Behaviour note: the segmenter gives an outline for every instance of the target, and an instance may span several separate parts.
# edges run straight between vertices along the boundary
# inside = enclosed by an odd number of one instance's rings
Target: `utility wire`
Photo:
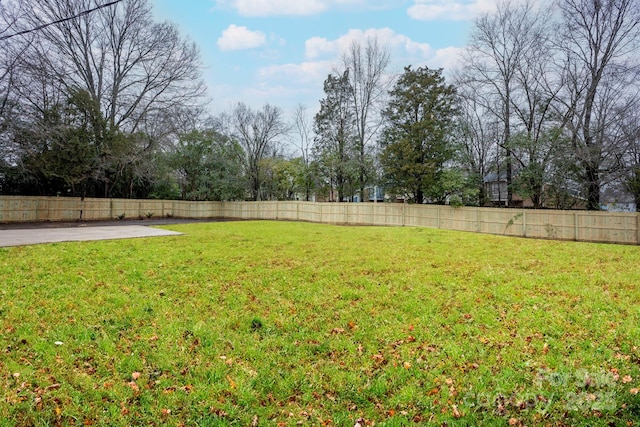
[[[22,35],[41,30],[47,27],[65,22],[71,20],[75,19],[82,16],[90,14],[98,10],[115,5],[124,0],[116,0],[108,3],[103,4],[91,9],[83,11],[75,15],[48,23],[41,25],[31,29],[22,31],[12,34],[0,37],[0,42],[17,36]]]

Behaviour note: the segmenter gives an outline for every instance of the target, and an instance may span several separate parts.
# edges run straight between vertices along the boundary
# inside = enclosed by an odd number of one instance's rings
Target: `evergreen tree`
[[[446,84],[441,70],[433,70],[423,67],[413,70],[409,65],[390,92],[390,101],[383,114],[387,120],[380,142],[382,152],[380,161],[389,189],[408,195],[415,203],[423,203],[427,198],[440,201],[444,195],[437,189],[450,188],[441,181],[448,175],[443,175],[445,164],[454,157],[450,139],[456,107],[455,102],[456,92],[453,86]]]

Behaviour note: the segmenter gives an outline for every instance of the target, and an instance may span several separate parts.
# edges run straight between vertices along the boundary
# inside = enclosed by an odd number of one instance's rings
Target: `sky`
[[[342,50],[354,40],[365,41],[368,36],[377,37],[379,42],[388,46],[391,53],[390,72],[401,73],[405,66],[437,68],[444,68],[445,76],[453,70],[459,53],[467,43],[475,17],[495,9],[495,0],[151,0],[154,15],[158,21],[170,21],[177,25],[182,35],[194,41],[200,49],[203,66],[203,77],[208,86],[212,113],[226,112],[240,101],[257,110],[268,103],[291,113],[298,104],[305,105],[311,113],[318,110],[320,101],[323,97],[323,83],[329,73],[338,65]]]

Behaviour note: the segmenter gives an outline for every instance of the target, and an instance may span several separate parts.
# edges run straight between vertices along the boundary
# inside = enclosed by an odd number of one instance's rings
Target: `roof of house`
[[[495,182],[499,181],[504,182],[508,181],[507,180],[507,173],[502,171],[498,177],[498,174],[493,172],[485,175],[483,178],[484,183]]]

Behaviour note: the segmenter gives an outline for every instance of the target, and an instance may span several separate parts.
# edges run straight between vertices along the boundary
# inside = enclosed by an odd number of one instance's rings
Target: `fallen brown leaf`
[[[463,415],[459,410],[457,406],[458,405],[452,405],[452,411],[454,418],[458,419],[462,417]]]

